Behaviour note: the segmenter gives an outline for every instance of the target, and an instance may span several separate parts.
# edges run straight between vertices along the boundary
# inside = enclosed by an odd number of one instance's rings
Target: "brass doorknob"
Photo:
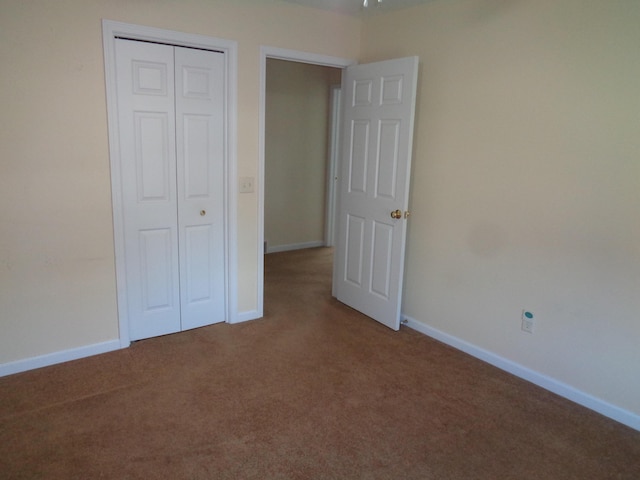
[[[399,210],[392,211],[391,214],[391,218],[396,219],[400,219],[402,216],[402,211],[398,209]]]
[[[201,210],[200,213],[201,216],[205,216],[206,215],[206,211],[205,210]]]

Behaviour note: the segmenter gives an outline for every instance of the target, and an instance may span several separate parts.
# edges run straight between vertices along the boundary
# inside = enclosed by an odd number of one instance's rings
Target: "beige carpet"
[[[265,319],[237,325],[222,324],[135,343],[128,349],[0,379],[0,479],[13,479],[519,479],[640,479],[640,433],[538,388],[409,329],[393,332],[330,298],[331,250],[314,249],[266,256]]]

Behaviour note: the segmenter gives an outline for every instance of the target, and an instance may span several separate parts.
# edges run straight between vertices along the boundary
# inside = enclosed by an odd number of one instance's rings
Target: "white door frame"
[[[264,291],[264,207],[265,149],[265,114],[266,92],[266,59],[271,58],[343,69],[357,63],[355,60],[273,47],[260,46],[260,87],[259,110],[259,144],[258,195],[258,236],[256,261],[258,266],[257,279],[257,317],[263,317]]]
[[[118,134],[115,41],[117,37],[220,51],[225,53],[225,148],[224,175],[225,191],[224,195],[225,203],[224,221],[226,230],[225,247],[226,322],[235,323],[237,316],[237,181],[237,94],[237,42],[195,34],[191,34],[106,20],[102,20],[109,141],[109,151],[111,174],[116,280],[120,346],[125,349],[130,343],[125,266],[124,219]]]
[[[337,184],[340,150],[341,114],[342,110],[341,106],[342,96],[342,92],[341,85],[332,85],[330,89],[330,116],[329,125],[330,131],[329,150],[327,171],[325,229],[325,246],[330,247],[335,246],[335,221],[337,193]]]

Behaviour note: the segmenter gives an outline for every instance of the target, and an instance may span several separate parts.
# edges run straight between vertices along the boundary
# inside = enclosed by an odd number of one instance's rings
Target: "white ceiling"
[[[354,15],[359,15],[365,13],[381,13],[385,11],[394,10],[416,5],[426,3],[430,0],[367,0],[370,6],[366,9],[363,9],[363,0],[284,0],[289,2],[316,8]]]

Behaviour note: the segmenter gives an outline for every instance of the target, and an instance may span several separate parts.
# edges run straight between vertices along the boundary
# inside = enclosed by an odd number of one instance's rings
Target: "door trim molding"
[[[264,235],[265,167],[265,114],[266,92],[266,59],[270,58],[317,65],[339,68],[343,69],[358,62],[356,60],[274,47],[262,45],[260,49],[259,108],[259,141],[258,188],[258,235],[256,261],[258,266],[257,277],[257,317],[263,317],[264,293],[264,256],[265,252],[264,241]]]
[[[120,347],[124,348],[130,345],[129,322],[127,311],[127,294],[125,270],[124,223],[118,131],[115,42],[116,37],[123,37],[187,47],[201,48],[220,51],[225,54],[225,149],[224,172],[225,191],[224,196],[225,248],[225,301],[226,321],[233,324],[237,319],[237,191],[237,101],[237,42],[223,39],[107,20],[102,20],[103,43],[108,123],[112,197],[117,298]]]
[[[340,146],[342,89],[340,85],[333,85],[330,89],[329,153],[328,157],[326,196],[325,246],[333,247],[335,244],[335,215],[337,203],[337,179],[340,154]]]

